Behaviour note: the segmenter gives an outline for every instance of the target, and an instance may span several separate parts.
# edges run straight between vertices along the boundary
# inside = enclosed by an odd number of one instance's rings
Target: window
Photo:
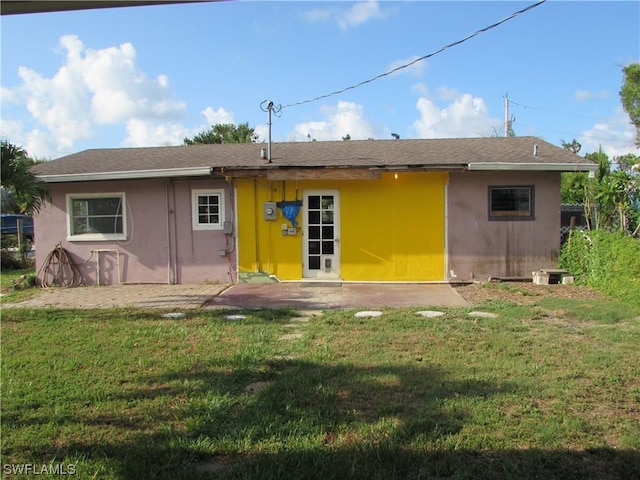
[[[223,228],[224,216],[224,199],[223,190],[192,190],[193,230],[218,230]]]
[[[489,218],[495,220],[530,220],[534,219],[533,198],[534,186],[519,186],[517,187],[489,187]]]
[[[124,193],[103,193],[101,194],[73,194],[67,195],[67,208],[69,240],[80,241],[111,240],[126,240],[126,202]]]

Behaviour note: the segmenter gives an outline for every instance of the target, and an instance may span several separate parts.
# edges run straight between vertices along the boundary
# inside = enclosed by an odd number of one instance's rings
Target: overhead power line
[[[600,117],[591,116],[559,111],[540,107],[530,106],[519,103],[512,100],[508,100],[509,104],[518,106],[527,109],[537,110],[551,113],[589,119],[596,120],[607,121],[610,123],[614,123],[625,124],[629,122],[623,120],[607,119]]]
[[[461,44],[485,32],[497,27],[521,14],[533,9],[546,2],[546,0],[542,0],[538,2],[513,13],[507,17],[493,24],[483,28],[459,40],[442,47],[435,51],[417,58],[412,61],[392,69],[388,71],[358,83],[336,91],[306,100],[284,105],[280,105],[279,108],[287,108],[313,102],[329,97],[340,94],[345,92],[375,81],[379,79],[390,75],[396,72],[409,67],[421,61],[434,56],[448,49]]]

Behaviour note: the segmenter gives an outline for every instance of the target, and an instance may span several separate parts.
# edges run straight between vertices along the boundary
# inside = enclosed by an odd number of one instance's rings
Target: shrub
[[[30,268],[34,267],[34,258],[26,258],[18,251],[14,249],[2,248],[0,251],[0,268],[3,270],[16,270]]]
[[[29,289],[33,287],[37,286],[37,278],[35,273],[30,273],[21,275],[13,280],[11,287],[14,290],[22,290]]]
[[[560,257],[560,265],[574,274],[577,283],[593,287],[607,294],[621,298],[640,309],[640,245],[640,241],[624,234],[599,230],[594,231],[573,231],[562,249]]]

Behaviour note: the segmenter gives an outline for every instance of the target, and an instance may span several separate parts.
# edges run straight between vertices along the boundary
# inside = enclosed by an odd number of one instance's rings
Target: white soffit
[[[549,171],[572,172],[587,172],[596,171],[598,167],[595,163],[517,163],[495,162],[493,163],[469,163],[468,170],[473,171]]]

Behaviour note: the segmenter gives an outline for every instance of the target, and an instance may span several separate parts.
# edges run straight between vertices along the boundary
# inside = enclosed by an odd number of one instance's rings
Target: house
[[[36,266],[40,270],[49,251],[61,243],[81,271],[85,284],[238,282],[248,275],[265,274],[283,281],[317,280],[414,282],[429,281],[485,280],[489,278],[530,276],[532,270],[556,265],[560,244],[560,173],[564,171],[594,171],[595,163],[534,137],[431,139],[288,143],[262,144],[233,144],[88,150],[34,166],[35,175],[50,184],[52,200],[36,217]]]

